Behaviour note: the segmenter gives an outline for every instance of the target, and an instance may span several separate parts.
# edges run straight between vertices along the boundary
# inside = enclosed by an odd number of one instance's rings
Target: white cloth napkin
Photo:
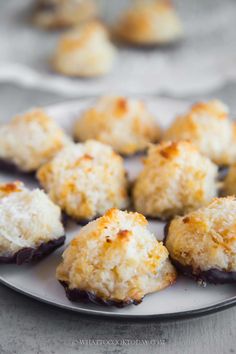
[[[95,95],[108,92],[124,93],[128,94],[159,93],[177,96],[185,96],[208,92],[224,84],[229,80],[236,81],[236,1],[228,0],[214,0],[196,1],[182,0],[176,1],[177,8],[184,23],[185,31],[185,37],[183,41],[170,47],[145,50],[124,47],[119,49],[116,63],[113,72],[105,77],[97,79],[72,79],[61,76],[51,71],[49,61],[57,41],[58,33],[46,32],[33,27],[29,20],[29,10],[32,0],[9,0],[1,1],[0,18],[0,82],[11,82],[42,89],[70,96],[75,96]],[[107,19],[114,18],[117,13],[117,0],[98,0],[106,8],[105,15]]]

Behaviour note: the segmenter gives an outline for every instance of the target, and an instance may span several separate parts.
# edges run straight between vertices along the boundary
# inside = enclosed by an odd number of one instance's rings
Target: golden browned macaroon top
[[[171,140],[176,141],[183,140],[189,140],[198,148],[201,153],[209,158],[219,165],[227,165],[236,160],[236,133],[235,125],[229,118],[229,114],[228,107],[218,100],[213,100],[206,102],[199,102],[193,105],[185,114],[178,116],[164,133],[162,137],[165,140]]]
[[[74,27],[73,31],[69,31],[62,35],[59,42],[59,50],[64,51],[70,51],[77,50],[84,47],[88,41],[89,41],[95,36],[98,34],[105,37],[108,37],[108,33],[106,29],[102,24],[97,21],[94,21],[86,23],[82,26]]]
[[[146,149],[149,143],[157,141],[160,136],[160,128],[153,115],[143,101],[137,99],[129,98],[122,96],[103,96],[92,107],[87,109],[78,119],[75,124],[74,133],[76,139],[80,141],[85,141],[88,139],[94,139],[110,145],[118,152],[125,155],[130,155]]]
[[[122,158],[111,149],[111,147],[97,141],[89,140],[82,144],[73,144],[63,150],[53,159],[38,170],[37,176],[41,184],[48,192],[52,200],[56,203],[69,215],[77,220],[90,220],[100,215],[112,207],[116,207],[123,209],[127,207],[129,202],[127,191],[128,183]]]
[[[87,224],[74,239],[64,253],[62,262],[57,269],[57,276],[58,280],[65,282],[70,290],[75,289],[81,290],[92,293],[104,300],[113,300],[113,301],[130,303],[135,300],[139,302],[145,294],[160,290],[170,285],[175,281],[176,275],[175,271],[168,259],[168,252],[161,242],[157,241],[154,236],[147,228],[147,222],[144,216],[137,213],[131,213],[114,209],[110,209],[100,218]]]
[[[167,141],[156,145],[151,145],[148,151],[148,155],[144,160],[144,167],[138,176],[133,188],[133,198],[135,209],[147,216],[165,219],[193,210],[209,202],[213,197],[217,196],[218,187],[217,180],[217,167],[211,160],[200,154],[194,145],[187,141],[181,141],[175,142]]]
[[[52,59],[52,65],[54,70],[60,73],[68,76],[89,77],[97,76],[107,74],[112,68],[114,63],[116,51],[114,46],[109,39],[108,32],[105,26],[97,21],[92,21],[79,26],[75,27],[61,36]]]
[[[15,165],[18,169],[26,172],[30,172],[35,170],[52,157],[63,147],[71,142],[71,141],[53,119],[48,116],[42,109],[35,109],[31,111],[15,117],[8,123],[0,126],[0,158],[6,162]]]
[[[215,198],[207,205],[182,217],[176,217],[170,224],[166,241],[166,245],[172,258],[184,266],[191,266],[193,273],[197,274],[201,271],[206,271],[212,269],[216,269],[227,272],[236,272],[236,257],[235,253],[236,241],[236,201],[235,197],[228,197],[226,198]]]
[[[140,1],[123,13],[116,27],[115,33],[122,39],[134,44],[147,45],[151,45],[161,43],[167,43],[179,39],[182,35],[182,25],[176,13],[172,3],[170,0],[157,0],[155,1]]]

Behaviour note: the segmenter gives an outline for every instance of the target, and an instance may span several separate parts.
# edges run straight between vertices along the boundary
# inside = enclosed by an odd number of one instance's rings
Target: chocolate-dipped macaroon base
[[[172,263],[177,269],[179,272],[199,282],[217,284],[225,284],[236,283],[236,272],[229,272],[213,268],[206,271],[203,271],[199,269],[197,272],[193,270],[192,266],[190,266],[182,265],[181,263],[174,259],[169,255],[169,257]],[[164,246],[166,243],[166,239],[167,241],[169,227],[171,223],[171,219],[169,222],[167,222],[164,228],[164,236],[163,240]]]
[[[5,160],[0,158],[0,172],[6,173],[17,174],[32,176],[34,176],[34,172],[32,171],[24,171],[22,170],[12,162]]]
[[[61,236],[61,237],[54,240],[52,240],[48,242],[43,242],[39,247],[35,248],[29,247],[25,247],[21,249],[12,255],[6,256],[0,256],[0,264],[15,264],[20,265],[24,264],[35,263],[51,253],[56,249],[64,244],[65,240],[65,236]]]
[[[110,306],[114,306],[118,308],[122,308],[132,304],[137,305],[141,303],[143,299],[137,300],[120,301],[112,300],[104,300],[103,298],[99,297],[93,293],[88,291],[77,289],[79,288],[71,289],[69,288],[67,282],[63,281],[59,281],[64,288],[68,299],[73,302],[92,303],[97,305]]]
[[[170,257],[170,259],[173,265],[183,274],[199,282],[205,283],[218,284],[229,284],[236,283],[236,272],[229,272],[221,270],[214,268],[204,271],[203,271],[199,269],[197,272],[192,270],[194,269],[190,266],[185,266],[183,265],[179,262]]]

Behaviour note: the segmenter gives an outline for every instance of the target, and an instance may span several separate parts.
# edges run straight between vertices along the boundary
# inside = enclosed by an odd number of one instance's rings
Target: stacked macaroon
[[[0,184],[0,262],[21,264],[36,262],[62,245],[65,239],[65,232],[61,220],[61,212],[79,223],[87,223],[64,251],[62,261],[57,269],[56,276],[64,288],[69,300],[121,307],[140,303],[145,295],[166,288],[176,281],[176,269],[202,282],[231,283],[236,281],[236,236],[236,199],[232,195],[236,189],[235,166],[235,125],[229,120],[227,107],[218,101],[213,101],[197,103],[185,114],[177,118],[164,133],[153,115],[142,101],[119,96],[105,96],[83,112],[75,121],[73,132],[76,143],[42,110],[35,110],[17,117],[0,128],[0,148],[1,168],[12,166],[23,173],[33,172],[46,193],[39,189],[29,190],[20,182]],[[144,166],[133,183],[129,182],[122,155],[132,159],[133,154],[148,151],[143,161]],[[157,241],[155,235],[149,231],[146,217],[169,221],[165,229],[164,243]],[[224,166],[232,164],[223,184],[219,182],[219,166]],[[218,198],[219,189],[226,197]],[[128,212],[127,208],[133,208],[135,212]]]

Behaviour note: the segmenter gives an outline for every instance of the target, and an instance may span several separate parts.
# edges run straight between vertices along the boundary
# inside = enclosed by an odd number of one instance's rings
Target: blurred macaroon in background
[[[26,0],[20,1],[11,0],[1,2],[0,25],[0,81],[15,82],[25,86],[48,90],[55,93],[61,93],[69,97],[80,95],[98,95],[112,92],[116,94],[161,94],[184,97],[212,90],[224,84],[228,79],[235,80],[236,76],[235,60],[236,54],[236,33],[234,26],[236,19],[236,5],[234,1],[207,0],[206,2],[199,2],[183,0],[68,0]]]

